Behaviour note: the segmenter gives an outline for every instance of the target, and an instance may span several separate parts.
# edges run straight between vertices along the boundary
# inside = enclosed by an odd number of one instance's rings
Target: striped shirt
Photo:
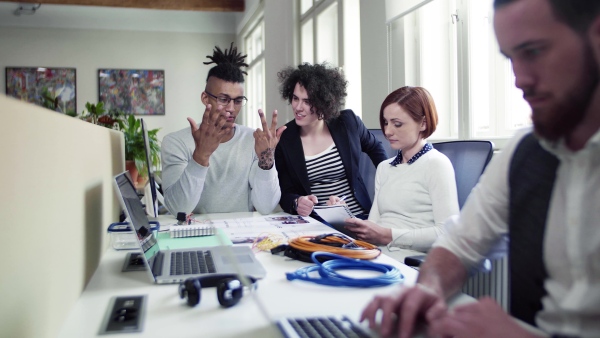
[[[312,194],[316,196],[318,200],[318,205],[325,205],[331,195],[335,195],[339,197],[346,196],[345,202],[351,211],[355,214],[361,214],[365,212],[354,196],[350,187],[346,176],[344,167],[335,144],[333,144],[320,154],[305,157],[306,164],[309,181]]]

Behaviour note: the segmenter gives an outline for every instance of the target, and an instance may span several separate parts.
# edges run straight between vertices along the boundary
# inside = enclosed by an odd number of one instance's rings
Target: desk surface
[[[289,282],[284,273],[294,271],[309,264],[264,252],[256,253],[257,258],[264,266],[267,271],[266,278],[258,282],[258,288],[254,295],[247,295],[234,307],[227,309],[219,307],[215,287],[202,290],[201,304],[191,309],[178,295],[178,288],[177,284],[163,285],[153,284],[146,272],[121,272],[122,267],[127,251],[116,251],[110,248],[105,253],[97,270],[69,315],[58,337],[88,337],[97,336],[110,300],[113,296],[124,296],[147,295],[146,317],[143,332],[139,334],[110,335],[114,337],[135,337],[281,337],[272,321],[282,317],[292,317],[314,315],[346,315],[357,321],[361,311],[375,294],[386,293],[398,287],[397,285],[365,289],[323,286],[301,281]],[[374,261],[397,266],[405,277],[404,285],[413,285],[417,276],[417,271],[383,254]],[[242,217],[252,215],[251,213],[237,213],[234,217]],[[259,302],[268,313],[266,317],[260,310]],[[463,296],[467,302],[469,297]]]

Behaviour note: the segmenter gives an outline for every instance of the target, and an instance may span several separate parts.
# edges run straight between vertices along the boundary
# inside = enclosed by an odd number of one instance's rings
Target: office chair
[[[448,157],[453,165],[457,189],[459,208],[462,208],[468,196],[478,181],[485,168],[491,159],[493,152],[493,143],[489,141],[467,140],[461,140],[459,141],[440,142],[432,144],[434,148]],[[405,264],[412,266],[419,266],[425,259],[425,255],[419,255],[415,256],[410,256],[405,258]],[[489,271],[489,266],[485,268]]]
[[[432,144],[434,148],[445,155],[449,158],[454,168],[458,195],[459,208],[462,208],[469,194],[478,181],[485,168],[491,159],[493,152],[493,143],[489,141],[469,140],[462,140],[460,141],[453,141],[436,143]]]
[[[362,152],[359,162],[359,173],[363,179],[370,197],[372,202],[374,198],[374,183],[375,179],[376,169],[368,155]],[[394,157],[397,155],[397,151],[391,148],[389,141],[386,138],[381,129],[369,129],[370,132],[380,141],[387,154],[388,158]]]
[[[464,140],[466,141],[460,141],[442,142],[433,144],[434,148],[447,156],[453,164],[456,179],[459,207],[462,208],[471,191],[477,183],[485,168],[491,159],[493,152],[493,143],[489,141]],[[508,284],[507,280],[508,270],[507,258],[496,252],[494,256],[490,256],[483,262],[486,262],[475,271],[465,283],[461,291],[476,298],[484,296],[489,296],[495,299],[504,309],[508,309]]]

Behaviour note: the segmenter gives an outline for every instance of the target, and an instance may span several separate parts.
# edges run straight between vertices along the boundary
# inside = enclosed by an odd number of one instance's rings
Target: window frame
[[[316,38],[318,30],[318,17],[333,4],[337,4],[337,13],[338,57],[337,64],[334,66],[344,65],[343,51],[344,50],[343,35],[343,1],[337,0],[313,0],[313,4],[306,12],[302,13],[300,7],[297,12],[300,13],[299,22],[299,27],[300,41],[302,41],[302,28],[305,22],[312,20],[312,44],[313,54],[311,63],[315,63],[315,60],[318,60],[317,55],[317,40]],[[300,6],[299,2],[298,6]]]
[[[512,118],[506,111],[511,98],[508,93],[509,89],[515,85],[509,79],[508,72],[502,70],[506,65],[506,61],[500,60],[501,56],[498,50],[494,51],[489,59],[493,68],[490,72],[490,87],[488,91],[494,98],[499,97],[498,103],[493,103],[490,96],[490,117],[490,123],[494,123],[493,134],[486,135],[475,130],[475,121],[471,97],[471,77],[470,52],[469,48],[473,48],[469,28],[470,21],[469,10],[469,0],[456,0],[454,13],[450,13],[456,26],[456,50],[454,54],[456,58],[456,83],[452,97],[458,101],[454,104],[457,108],[455,117],[450,117],[452,123],[456,120],[458,124],[456,134],[451,133],[451,137],[436,137],[434,141],[469,140],[489,140],[495,143],[495,149],[501,149],[520,127],[509,128],[508,124]],[[395,89],[393,84],[398,82],[393,78],[398,75],[393,72],[395,67],[405,67],[404,63],[395,62],[399,55],[393,55],[398,47],[393,47],[394,39],[398,39],[393,29],[399,30],[394,25],[411,13],[416,13],[417,21],[420,12],[415,12],[433,1],[427,1],[409,11],[390,19],[386,24],[387,31],[388,87],[389,92]],[[491,54],[493,43],[489,46]],[[417,66],[421,58],[417,58]],[[419,49],[417,45],[417,57]],[[421,76],[418,72],[417,68],[417,76]],[[406,83],[405,77],[402,81]],[[492,78],[497,80],[491,82]],[[417,26],[421,23],[417,22]]]
[[[345,44],[345,39],[348,39],[347,34],[346,24],[350,24],[356,16],[356,21],[354,25],[360,27],[360,4],[358,0],[312,0],[312,6],[307,9],[304,13],[301,13],[301,2],[297,1],[298,11],[297,21],[298,29],[299,52],[298,56],[301,62],[305,62],[302,57],[303,51],[303,27],[306,22],[312,20],[312,59],[309,63],[321,62],[318,58],[319,53],[317,36],[319,16],[333,5],[336,5],[337,11],[337,64],[329,61],[332,66],[339,67],[344,74],[348,83],[345,107],[352,108],[354,112],[357,116],[362,117],[362,90],[361,57],[360,44]],[[354,36],[352,41],[356,41],[356,36]],[[348,27],[351,31],[354,27]],[[347,66],[349,71],[344,70]]]
[[[253,59],[247,59],[248,66],[247,69],[248,75],[244,84],[246,96],[248,97],[248,102],[240,113],[242,114],[244,125],[254,129],[263,127],[258,114],[251,114],[259,108],[266,107],[266,85],[265,57],[266,51],[264,9],[261,5],[257,10],[253,17],[240,33],[242,42],[241,44],[245,55],[251,55],[247,41],[254,34],[257,29],[261,29],[262,49],[259,53],[255,54]],[[262,74],[262,105],[255,107],[261,100],[257,100],[254,94],[256,90],[252,84],[256,76],[249,76],[255,71],[258,64],[263,64],[260,71]]]

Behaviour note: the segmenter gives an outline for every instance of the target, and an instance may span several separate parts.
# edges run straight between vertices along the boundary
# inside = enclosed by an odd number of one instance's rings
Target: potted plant
[[[146,165],[146,160],[145,147],[141,125],[141,121],[133,115],[127,115],[126,118],[117,120],[119,128],[124,134],[125,140],[125,157],[127,169],[129,170],[133,180],[137,182],[137,176],[131,171],[137,171],[132,167],[135,167],[139,173],[140,177],[148,178],[148,169]],[[160,165],[160,146],[157,137],[157,133],[160,129],[147,130],[150,153],[150,162],[152,166],[156,167]]]
[[[97,104],[93,104],[88,101],[85,106],[86,110],[82,111],[81,115],[78,117],[81,119],[94,124],[106,127],[110,129],[118,129],[120,126],[119,121],[123,119],[124,114],[115,109],[111,109],[111,110],[107,112],[102,101]]]
[[[112,109],[107,112],[103,103],[93,104],[87,102],[85,106],[86,108],[78,118],[94,124],[103,126],[107,128],[120,130],[124,133],[125,143],[125,152],[126,168],[129,172],[133,181],[137,183],[138,175],[144,178],[148,178],[148,170],[146,166],[145,148],[141,124],[141,120],[132,115],[126,115],[116,109]],[[150,161],[152,166],[157,167],[160,165],[160,146],[157,137],[157,133],[159,129],[148,130],[149,145],[150,149]]]

